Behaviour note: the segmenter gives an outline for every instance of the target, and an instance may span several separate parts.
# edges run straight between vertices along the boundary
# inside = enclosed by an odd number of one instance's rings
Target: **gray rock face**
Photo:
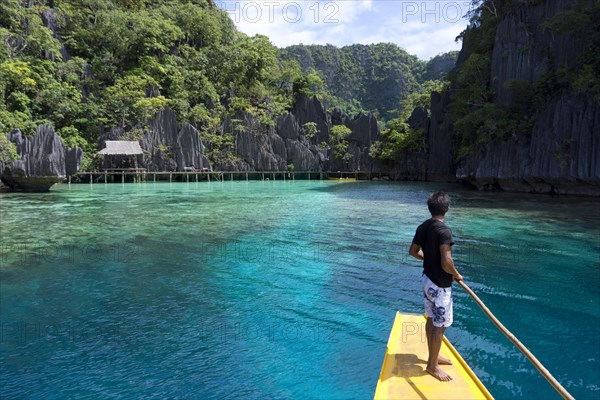
[[[281,156],[286,154],[281,147],[281,138],[277,139],[273,128],[263,126],[250,115],[244,113],[243,117],[244,130],[236,131],[236,151],[240,158],[247,165],[243,170],[254,171],[283,171],[287,170],[286,159]],[[278,150],[279,155],[274,151],[273,143]]]
[[[235,167],[240,170],[251,171],[288,171],[288,165],[293,164],[295,171],[321,171],[323,161],[316,146],[309,141],[303,134],[294,114],[288,113],[279,117],[276,128],[262,125],[251,115],[245,113],[236,118],[243,121],[244,129],[236,132],[236,152],[241,161]],[[224,130],[231,131],[229,119],[224,125]]]
[[[143,164],[149,171],[184,171],[187,166],[198,170],[205,168],[211,169],[209,161],[204,154],[205,148],[201,142],[199,133],[197,129],[186,122],[180,131],[178,128],[175,111],[167,108],[159,112],[156,117],[151,126],[151,130],[145,134],[139,144],[145,152]]]
[[[84,154],[82,149],[76,147],[67,150],[65,156],[65,169],[67,176],[71,176],[77,173],[80,169]]]
[[[323,168],[324,159],[317,146],[308,144],[309,143],[286,139],[286,146],[288,155],[287,160],[288,164],[293,164],[295,170],[302,171],[321,171]]]
[[[427,111],[424,107],[418,106],[413,111],[407,121],[411,129],[417,130],[421,130],[426,133],[429,129],[430,119]]]
[[[531,84],[536,82],[543,74],[549,71],[549,53],[556,65],[575,66],[586,42],[572,32],[566,31],[560,34],[555,34],[548,30],[544,31],[542,23],[560,12],[569,9],[574,3],[570,0],[552,0],[538,4],[519,7],[518,12],[510,13],[499,23],[496,33],[492,57],[491,71],[493,88],[496,94],[495,101],[504,105],[511,105],[514,100],[510,83],[514,81],[523,81]]]
[[[428,179],[444,181],[454,180],[455,170],[452,164],[453,154],[450,140],[451,128],[446,116],[446,112],[449,101],[448,91],[442,95],[436,92],[432,92],[431,97],[431,118],[427,134],[427,138],[429,145],[429,153],[427,163],[427,173]]]
[[[68,151],[51,125],[40,125],[33,136],[27,138],[23,137],[22,133],[17,129],[7,135],[8,139],[15,144],[20,158],[10,166],[4,166],[2,173],[2,181],[10,187],[30,191],[47,191],[55,183],[62,181],[66,176],[77,172],[83,158],[82,150],[75,148]]]
[[[472,155],[455,173],[458,178],[482,190],[497,190],[594,195],[600,195],[600,170],[598,158],[600,153],[600,138],[598,134],[600,103],[590,94],[577,94],[564,91],[542,105],[537,104],[532,116],[533,126],[530,134],[513,137],[505,141],[496,141],[489,143],[477,154]],[[586,42],[576,35],[577,28],[558,32],[544,29],[544,22],[561,12],[568,11],[574,2],[567,0],[556,0],[515,6],[499,23],[495,35],[494,47],[492,52],[490,85],[494,93],[494,103],[506,106],[518,105],[528,93],[532,93],[537,82],[547,73],[558,69],[574,67],[579,63]],[[432,108],[429,138],[430,148],[429,171],[431,175],[452,173],[452,154],[448,151],[452,129],[450,118],[445,115],[449,101],[449,95],[440,96],[434,93],[432,97]],[[457,63],[462,63],[468,55],[463,46]]]
[[[208,159],[204,154],[205,148],[200,139],[200,132],[192,125],[186,122],[183,126],[177,137],[176,156],[176,160],[179,171],[183,171],[185,167],[192,167],[197,170],[202,170],[204,167],[210,169],[210,163]]]
[[[316,143],[328,142],[329,138],[331,123],[323,105],[316,97],[310,98],[310,99],[303,95],[298,95],[291,114],[293,114],[299,126],[301,127],[308,122],[315,122],[318,132],[316,136]]]
[[[502,142],[490,143],[481,154],[471,157],[464,166],[457,171],[457,176],[470,182],[481,189],[496,190],[514,190],[538,193],[553,193],[595,195],[600,195],[600,137],[597,133],[600,125],[600,103],[592,98],[582,96],[564,95],[551,102],[549,106],[536,117],[531,137],[521,136]]]
[[[334,109],[331,115],[331,121],[332,125],[344,125],[349,128],[351,132],[346,139],[348,142],[348,152],[351,156],[348,161],[333,158],[333,154],[331,154],[330,169],[333,171],[345,171],[380,172],[383,167],[381,161],[372,159],[369,155],[369,151],[372,143],[380,139],[380,132],[376,118],[371,114],[360,113],[353,118],[351,118],[337,109]]]
[[[59,21],[58,19],[60,15],[61,15],[57,9],[51,8],[45,10],[40,14],[45,25],[52,33],[55,39],[58,40],[61,46],[60,53],[61,51],[61,57],[63,61],[67,61],[70,57],[70,56],[66,49],[57,32],[57,28],[60,23],[64,23],[64,21]],[[57,57],[52,52],[45,50],[45,57],[50,60],[55,61]]]
[[[278,118],[277,123],[277,131],[280,136],[285,139],[289,139],[296,140],[299,138],[300,127],[298,122],[293,114],[289,113],[285,113]]]

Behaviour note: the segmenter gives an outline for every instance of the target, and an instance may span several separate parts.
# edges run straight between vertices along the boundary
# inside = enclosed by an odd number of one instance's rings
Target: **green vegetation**
[[[572,67],[568,68],[561,66],[549,72],[535,88],[538,99],[552,93],[552,89],[557,90],[565,89],[580,93],[591,93],[596,99],[600,100],[600,26],[597,22],[600,17],[600,2],[585,2],[580,0],[575,2],[569,10],[556,14],[542,24],[542,30],[553,35],[557,34],[570,33],[576,37],[585,39],[585,47],[582,55]]]
[[[317,124],[314,122],[308,122],[303,125],[303,131],[305,136],[310,140],[316,137],[317,133],[319,133],[319,131],[317,128]]]
[[[449,52],[440,54],[432,58],[427,62],[423,76],[423,81],[434,80],[444,80],[447,78],[448,72],[452,70],[455,66],[459,51],[451,51]]]
[[[447,83],[440,81],[428,81],[421,85],[420,90],[409,94],[405,100],[401,102],[401,108],[399,112],[399,117],[394,119],[389,122],[387,128],[382,131],[382,140],[372,144],[369,155],[386,160],[399,160],[409,154],[426,149],[426,138],[422,129],[412,129],[407,121],[416,107],[421,107],[429,112],[431,102],[430,100],[432,91],[441,92],[447,89]]]
[[[449,75],[452,86],[449,108],[451,122],[453,126],[453,143],[456,163],[460,164],[464,159],[492,140],[502,140],[518,135],[530,134],[533,124],[532,118],[536,111],[543,108],[550,100],[564,91],[579,92],[588,92],[600,99],[600,27],[596,22],[600,17],[600,2],[573,2],[572,9],[556,14],[541,25],[542,32],[554,35],[569,33],[586,39],[584,54],[569,67],[555,64],[555,57],[549,48],[544,50],[547,54],[548,72],[535,82],[513,80],[502,83],[511,100],[510,105],[503,105],[495,101],[491,83],[491,57],[498,23],[509,13],[521,4],[515,0],[500,3],[489,0],[473,0],[474,7],[470,17],[470,25],[461,35],[465,60]],[[529,52],[529,47],[522,47],[521,52]]]
[[[398,117],[398,106],[410,93],[421,91],[420,84],[429,79],[443,79],[456,62],[457,52],[442,54],[433,58],[427,63],[407,53],[395,44],[382,43],[371,45],[353,45],[340,48],[330,45],[295,45],[280,50],[278,55],[281,60],[298,62],[305,71],[321,76],[329,93],[324,96],[330,108],[336,107],[351,115],[362,111],[371,112],[380,119],[385,121]]]
[[[334,157],[342,160],[346,162],[350,160],[351,156],[348,152],[348,148],[349,142],[346,140],[351,133],[351,129],[343,125],[334,125],[331,130],[330,138]]]
[[[278,114],[290,108],[297,94],[323,96],[323,81],[314,71],[303,72],[297,61],[278,62],[276,49],[265,36],[249,37],[237,31],[229,17],[209,0],[37,0],[31,8],[28,0],[7,0],[0,3],[0,132],[7,132],[17,127],[26,135],[31,135],[39,123],[51,123],[68,144],[93,150],[98,136],[112,127],[119,126],[127,132],[143,132],[157,111],[168,105],[176,112],[179,122],[190,121],[200,130],[210,149],[213,162],[223,155],[226,159],[230,157],[231,133],[220,133],[217,128],[227,115],[234,115],[241,111],[252,113],[263,123],[273,125]]]
[[[9,141],[6,135],[0,133],[0,164],[4,165],[8,165],[19,158],[17,153],[15,144]]]

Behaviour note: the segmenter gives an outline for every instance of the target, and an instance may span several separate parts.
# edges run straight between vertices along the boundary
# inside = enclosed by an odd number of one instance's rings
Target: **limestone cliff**
[[[61,181],[78,171],[83,158],[83,153],[81,149],[75,148],[68,150],[64,145],[61,139],[50,125],[40,125],[36,130],[35,134],[30,137],[24,137],[20,131],[16,129],[7,135],[8,139],[15,144],[19,158],[10,165],[3,165],[0,172],[2,181],[11,188],[29,191],[47,191],[53,184]]]
[[[430,152],[429,171],[439,173],[438,178],[456,177],[480,189],[573,194],[600,195],[600,103],[597,95],[586,89],[578,89],[562,82],[561,74],[578,72],[588,43],[580,37],[582,27],[562,22],[562,15],[573,15],[574,2],[565,0],[528,3],[510,7],[501,12],[498,7],[498,21],[491,51],[488,87],[491,94],[490,103],[507,110],[519,107],[530,115],[530,127],[527,132],[513,134],[506,138],[493,138],[455,165],[451,161],[456,159],[455,148],[451,147],[454,121],[449,114],[453,95],[466,88],[454,84],[445,96],[432,95],[432,119],[429,134]],[[468,44],[464,43],[458,63],[469,62]],[[559,21],[563,25],[560,30],[549,29],[549,21]],[[473,112],[477,110],[480,105],[474,105]],[[530,102],[524,107],[519,103]]]
[[[159,112],[150,125],[150,129],[141,135],[140,144],[145,154],[139,166],[151,171],[184,171],[192,166],[195,170],[210,169],[225,171],[308,171],[314,172],[334,170],[351,171],[369,171],[393,173],[393,168],[386,167],[380,161],[372,159],[368,154],[371,144],[379,138],[379,129],[377,121],[372,114],[360,114],[352,118],[336,110],[329,114],[320,100],[299,95],[293,108],[277,118],[274,125],[266,125],[253,115],[246,112],[241,112],[224,120],[217,134],[222,136],[228,133],[233,135],[234,141],[229,156],[216,158],[213,166],[207,156],[211,149],[211,144],[203,144],[198,129],[186,122],[180,130],[174,112],[168,108]],[[351,134],[348,138],[350,158],[348,163],[335,159],[328,148],[332,123],[347,125],[351,130]],[[98,146],[102,149],[104,140],[131,140],[131,133],[119,128],[113,128],[99,140]],[[304,125],[310,122],[316,125],[316,134],[309,135]]]
[[[180,130],[174,111],[168,108],[159,112],[152,123],[150,131],[145,133],[140,143],[141,147],[145,150],[144,165],[149,171],[183,171],[187,168],[192,168],[196,170],[210,169],[210,163],[204,153],[205,148],[200,139],[200,133],[195,127],[186,122]]]

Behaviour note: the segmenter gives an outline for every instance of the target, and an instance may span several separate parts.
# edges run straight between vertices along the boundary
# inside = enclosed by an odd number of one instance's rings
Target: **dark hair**
[[[449,195],[442,191],[440,191],[430,195],[427,202],[428,208],[432,216],[445,215],[449,208],[451,202]]]

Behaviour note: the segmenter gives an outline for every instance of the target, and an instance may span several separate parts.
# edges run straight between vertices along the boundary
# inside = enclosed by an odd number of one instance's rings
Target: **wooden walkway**
[[[262,180],[262,181],[311,180],[344,179],[369,180],[373,178],[383,178],[384,174],[373,172],[338,171],[334,172],[316,171],[195,171],[173,172],[153,172],[139,168],[134,169],[114,169],[97,172],[89,171],[82,171],[67,179],[70,184],[75,177],[78,181],[97,183],[153,182],[159,181],[178,182],[212,182]]]

